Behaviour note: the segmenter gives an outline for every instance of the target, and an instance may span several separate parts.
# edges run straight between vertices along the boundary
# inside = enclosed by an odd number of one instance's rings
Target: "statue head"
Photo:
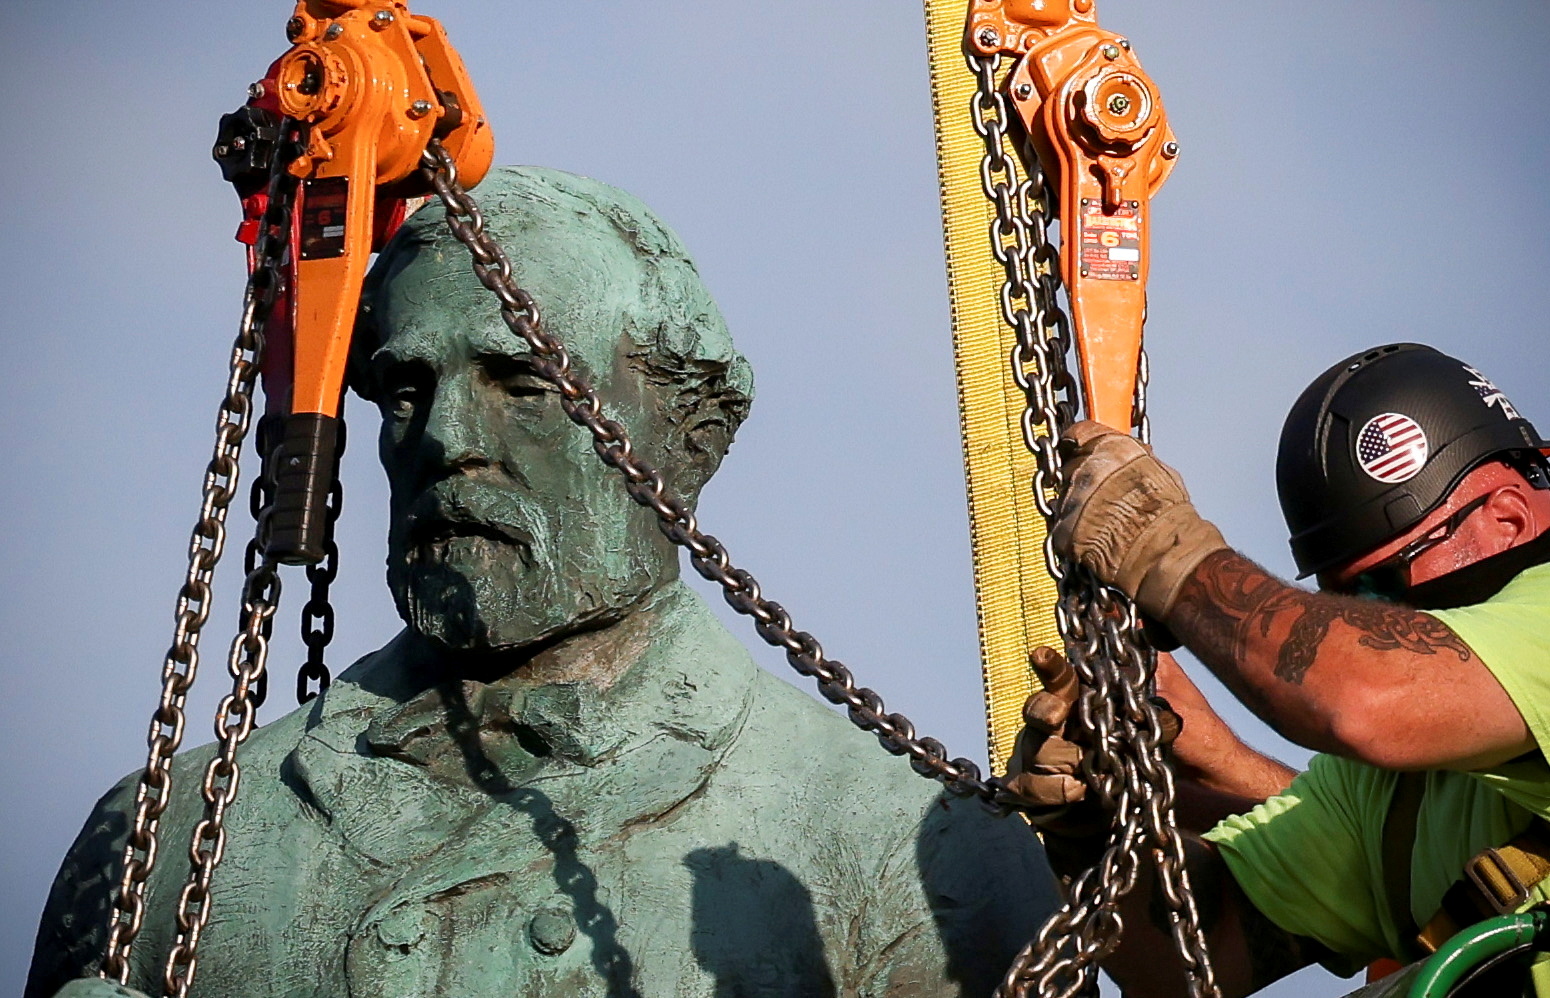
[[[439,204],[415,213],[384,250],[368,278],[352,383],[381,410],[380,456],[391,488],[388,579],[399,612],[411,629],[453,650],[475,652],[524,649],[619,619],[678,576],[678,558],[649,513],[628,499],[618,473],[601,463],[587,433],[564,416],[557,392],[532,370],[530,347],[504,325],[496,299],[473,277],[468,251],[448,233]],[[525,167],[494,169],[476,191],[489,231],[507,251],[518,283],[536,298],[546,328],[567,345],[575,368],[593,382],[609,415],[627,426],[637,452],[660,468],[674,490],[691,504],[718,466],[752,400],[752,375],[679,239],[637,199],[604,184],[558,171]]]

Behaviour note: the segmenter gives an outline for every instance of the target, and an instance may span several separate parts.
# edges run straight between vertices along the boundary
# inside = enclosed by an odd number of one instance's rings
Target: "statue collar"
[[[704,602],[681,582],[674,582],[630,623],[638,629],[627,641],[636,660],[606,688],[585,680],[526,683],[520,675],[488,683],[464,680],[436,684],[418,693],[393,695],[404,688],[406,642],[399,639],[339,677],[341,685],[355,683],[363,690],[384,692],[367,710],[363,744],[372,754],[398,759],[448,777],[476,762],[481,752],[511,779],[558,765],[597,767],[664,733],[716,753],[733,738],[747,712],[757,669],[744,649],[711,614]]]

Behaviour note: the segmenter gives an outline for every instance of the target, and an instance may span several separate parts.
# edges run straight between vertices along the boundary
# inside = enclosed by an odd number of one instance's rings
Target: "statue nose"
[[[491,452],[487,417],[482,411],[475,387],[468,377],[455,377],[439,382],[424,430],[425,439],[438,452],[442,465],[450,467],[480,467],[489,465]]]

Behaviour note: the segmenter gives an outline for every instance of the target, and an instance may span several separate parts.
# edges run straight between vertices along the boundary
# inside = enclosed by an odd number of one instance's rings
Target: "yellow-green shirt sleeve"
[[[1523,717],[1543,754],[1550,756],[1550,565],[1539,565],[1524,571],[1492,599],[1474,606],[1431,612],[1469,646],[1499,681]]]
[[[1386,910],[1381,911],[1373,884],[1372,825],[1375,797],[1387,801],[1387,789],[1375,784],[1393,776],[1329,756],[1317,756],[1286,792],[1243,814],[1227,818],[1204,837],[1216,845],[1227,866],[1249,901],[1277,926],[1293,934],[1314,939],[1337,956],[1323,962],[1332,972],[1349,977],[1374,959],[1393,951],[1385,940]]]

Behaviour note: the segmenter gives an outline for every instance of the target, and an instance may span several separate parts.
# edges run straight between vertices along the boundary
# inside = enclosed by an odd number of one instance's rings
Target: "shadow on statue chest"
[[[364,854],[367,907],[347,942],[346,973],[352,993],[506,993],[632,996],[649,981],[680,982],[693,994],[832,995],[834,988],[808,890],[779,863],[740,856],[736,844],[707,846],[724,830],[723,819],[702,817],[694,806],[724,752],[662,730],[635,732],[590,715],[585,690],[556,685],[523,694],[461,688],[372,718],[351,752],[340,752],[320,730],[296,754],[296,767],[345,848]]]

